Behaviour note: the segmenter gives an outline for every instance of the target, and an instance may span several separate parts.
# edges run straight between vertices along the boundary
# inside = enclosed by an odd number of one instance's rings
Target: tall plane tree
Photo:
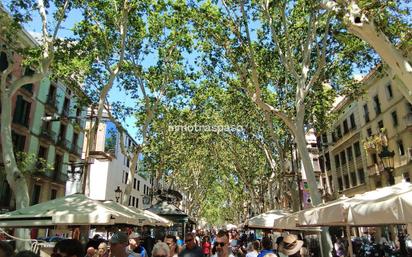
[[[15,205],[16,209],[23,208],[29,206],[29,198],[28,185],[25,176],[19,168],[16,162],[15,150],[12,139],[12,131],[11,127],[12,119],[12,101],[13,97],[20,88],[27,84],[35,83],[40,86],[47,85],[40,83],[42,79],[50,77],[51,69],[56,51],[61,50],[58,46],[62,47],[66,44],[57,38],[62,23],[67,17],[67,13],[73,6],[74,2],[70,1],[47,1],[39,0],[37,1],[11,1],[7,7],[1,5],[0,15],[1,29],[1,55],[6,61],[7,65],[1,69],[1,75],[0,89],[1,97],[1,137],[2,155],[7,181],[15,197]],[[40,18],[41,33],[38,42],[24,42],[24,36],[23,25],[32,20],[33,10],[36,10]],[[16,78],[15,79],[13,72],[25,68],[34,70]],[[28,230],[18,230],[18,237],[29,238]],[[18,244],[18,248],[27,247],[23,244]],[[10,10],[10,16],[5,10]],[[49,6],[54,5],[55,9]]]

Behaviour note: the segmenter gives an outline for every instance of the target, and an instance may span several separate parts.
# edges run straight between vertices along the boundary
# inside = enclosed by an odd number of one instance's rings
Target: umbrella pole
[[[353,257],[353,248],[351,238],[351,234],[350,227],[348,224],[346,227],[346,231],[348,243],[348,248],[349,256],[352,257]]]

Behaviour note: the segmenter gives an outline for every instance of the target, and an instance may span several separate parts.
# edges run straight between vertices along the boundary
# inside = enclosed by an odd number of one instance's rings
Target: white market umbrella
[[[286,216],[290,214],[290,212],[287,212],[283,210],[271,210],[269,211],[246,220],[245,225],[246,226],[252,228],[274,229],[274,222],[278,219]]]
[[[304,226],[361,226],[385,224],[401,224],[412,223],[412,184],[404,182],[396,185],[378,189],[361,194],[356,195],[351,198],[343,198],[300,212],[298,216],[298,221],[299,225]]]
[[[132,217],[138,221],[140,225],[156,226],[160,226],[167,227],[172,225],[173,223],[169,220],[151,212],[150,211],[133,208],[122,205],[113,201],[103,201],[102,203],[107,206],[115,210],[119,210],[124,213]]]
[[[274,220],[273,227],[273,228],[277,229],[288,230],[307,231],[313,232],[317,232],[321,231],[320,227],[301,227],[297,226],[298,222],[298,216],[301,211],[299,212],[291,213],[289,214]]]
[[[68,225],[112,225],[116,224],[141,225],[140,221],[133,216],[121,210],[117,210],[105,205],[100,201],[91,199],[81,194],[75,194],[45,202],[0,215],[0,227],[34,227],[45,226]]]

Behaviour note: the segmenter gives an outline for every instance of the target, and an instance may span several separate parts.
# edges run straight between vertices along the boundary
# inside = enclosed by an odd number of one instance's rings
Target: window
[[[363,168],[359,169],[358,168],[358,173],[360,181],[359,180],[360,184],[364,184],[365,182],[365,174]]]
[[[340,167],[339,155],[336,155],[334,156],[335,160],[335,166],[336,168]]]
[[[18,124],[22,125],[27,128],[29,127],[29,121],[30,115],[31,103],[28,102],[24,100],[23,96],[19,95],[18,94],[16,101],[14,113],[13,118],[13,122]]]
[[[346,174],[344,177],[345,182],[345,186],[346,190],[348,188],[350,188],[350,182],[349,184],[350,180],[349,182],[349,176]]]
[[[140,191],[140,180],[138,180],[137,185],[137,190]]]
[[[351,129],[356,129],[356,124],[354,115],[353,112],[350,116],[350,119]]]
[[[144,192],[142,193],[146,194],[146,185],[144,185],[144,191],[143,189]]]
[[[124,183],[127,184],[129,173],[127,172],[125,172],[125,179]]]
[[[330,157],[329,153],[326,153],[325,155],[326,159],[325,157],[326,161],[326,169],[329,170],[331,169],[330,161]]]
[[[403,142],[402,140],[398,140],[397,142],[399,154],[401,156],[405,155],[405,151],[404,147]]]
[[[54,177],[56,178],[60,175],[62,171],[63,157],[62,155],[58,154],[56,154],[54,165]]]
[[[56,199],[57,197],[57,190],[56,189],[52,189],[51,191],[50,200]]]
[[[350,145],[346,150],[348,158],[348,162],[349,161],[353,160],[352,148]]]
[[[391,84],[389,84],[386,86],[386,90],[387,98],[390,99],[394,96],[393,95]]]
[[[26,137],[22,135],[18,134],[13,131],[12,134],[12,140],[15,152],[23,152],[25,149],[25,145]]]
[[[34,205],[39,203],[40,196],[41,190],[41,186],[37,184],[35,184],[33,188],[31,200],[31,205]]]
[[[384,125],[383,120],[382,120],[378,122],[378,133],[381,132],[384,127]]]
[[[137,180],[135,177],[134,180],[133,189],[136,189],[137,181]]]
[[[406,104],[406,109],[407,113],[412,113],[412,104],[408,102]]]
[[[22,88],[31,93],[33,92],[33,85],[31,82],[30,84],[26,84],[22,86]],[[30,68],[26,67],[28,68],[25,68],[24,75],[26,76],[30,76],[30,77],[36,72]]]
[[[131,204],[132,196],[129,196],[129,199],[128,206],[132,205]]]
[[[328,143],[327,134],[325,133],[323,134],[322,135],[322,141],[324,144]]]
[[[136,208],[139,208],[139,198],[136,198]]]
[[[397,112],[395,111],[394,110],[391,114],[392,118],[393,126],[396,127],[398,126],[398,121]]]
[[[377,154],[376,153],[372,153],[374,154],[371,154],[372,163],[375,164],[379,163],[378,162]]]
[[[61,123],[60,130],[58,140],[61,141],[65,140],[66,138],[66,129],[67,129],[66,125],[62,124]]]
[[[131,206],[134,206],[135,204],[135,197],[132,197],[132,202]]]
[[[69,116],[70,112],[70,100],[69,98],[65,98],[63,106],[63,115],[68,116]]]
[[[354,172],[349,173],[351,174],[352,185],[355,186],[357,186],[357,182],[356,173]]]
[[[339,125],[336,129],[336,134],[339,140],[342,136],[341,128]]]
[[[341,164],[344,165],[346,164],[346,160],[345,151],[341,151],[343,152],[340,152],[340,156]]]
[[[47,97],[47,101],[48,103],[53,105],[55,104],[56,96],[56,87],[52,84],[51,83],[49,90],[48,96]]]
[[[130,161],[127,157],[126,164],[126,165],[129,169],[130,165]]]
[[[406,182],[410,182],[410,176],[409,172],[404,172],[403,175],[403,177]]]
[[[374,107],[376,114],[377,115],[379,115],[381,113],[381,109],[379,97],[378,95],[377,95],[373,97]]]
[[[340,177],[338,178],[339,190],[342,191],[343,189],[343,184],[342,177]]]
[[[79,134],[78,133],[74,133],[73,135],[72,142],[73,146],[77,146],[78,142]]]
[[[361,156],[361,151],[359,142],[355,142],[357,143],[354,143],[354,148],[356,158],[357,157]]]
[[[347,134],[349,131],[348,122],[346,118],[343,122],[343,128],[344,134]]]
[[[363,106],[364,112],[365,123],[369,122],[370,121],[369,114],[368,105],[366,104]]]
[[[370,137],[372,136],[372,131],[371,127],[367,129],[367,136]]]

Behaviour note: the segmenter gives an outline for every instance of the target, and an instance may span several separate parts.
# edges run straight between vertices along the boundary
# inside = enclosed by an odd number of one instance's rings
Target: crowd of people
[[[56,243],[52,251],[51,257],[283,257],[288,256],[307,257],[309,254],[304,242],[295,235],[290,234],[278,237],[274,243],[271,237],[264,237],[260,240],[257,240],[253,233],[248,235],[244,233],[238,233],[236,230],[230,231],[223,230],[215,231],[214,230],[200,233],[187,233],[182,241],[174,235],[167,235],[162,239],[155,240],[153,247],[146,249],[142,243],[141,236],[137,233],[114,232],[108,242],[98,237],[91,238],[85,247],[80,241],[73,239],[65,239]],[[11,246],[4,242],[0,241],[0,257],[39,257],[39,254],[29,251],[23,251],[15,254]]]

